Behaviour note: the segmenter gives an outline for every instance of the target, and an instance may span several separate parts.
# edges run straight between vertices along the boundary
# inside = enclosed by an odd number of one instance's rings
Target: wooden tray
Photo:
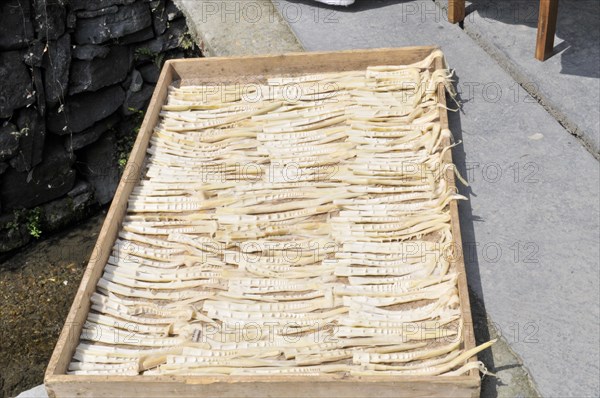
[[[205,82],[254,82],[265,77],[323,72],[359,70],[372,65],[391,65],[412,64],[425,58],[437,47],[406,47],[408,48],[363,50],[335,52],[296,53],[283,55],[224,58],[208,58],[181,60],[170,60],[165,63],[140,131],[88,265],[45,374],[45,385],[50,397],[83,396],[108,397],[122,396],[159,397],[171,396],[232,397],[410,397],[468,397],[479,396],[480,378],[476,369],[464,376],[446,377],[433,376],[403,377],[392,376],[346,377],[340,375],[298,376],[83,376],[67,375],[67,369],[79,341],[79,337],[90,308],[90,298],[102,274],[127,208],[128,198],[139,179],[151,135],[158,120],[161,107],[166,102],[168,87],[175,82],[181,85]],[[475,347],[464,262],[461,255],[453,261],[459,276],[458,287],[464,325],[465,350]],[[460,253],[462,253],[457,203],[453,200],[450,205],[452,232]],[[445,106],[445,87],[438,86],[440,103]],[[441,128],[448,128],[447,113],[441,112]],[[445,161],[452,163],[451,151],[447,151]],[[435,68],[443,68],[442,62],[438,57]],[[454,185],[454,175],[448,175],[449,184]]]

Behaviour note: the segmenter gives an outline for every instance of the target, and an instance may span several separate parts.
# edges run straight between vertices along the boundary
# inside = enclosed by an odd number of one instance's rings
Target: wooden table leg
[[[551,55],[554,45],[554,38],[556,29],[558,6],[558,0],[540,0],[540,6],[538,23],[537,38],[535,56],[538,60],[544,61]]]
[[[450,23],[458,23],[463,21],[465,16],[465,0],[448,0],[448,19]]]

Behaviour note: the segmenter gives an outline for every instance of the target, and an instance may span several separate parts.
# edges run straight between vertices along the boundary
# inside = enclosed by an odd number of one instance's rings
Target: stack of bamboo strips
[[[448,84],[448,71],[430,71],[431,64],[442,53],[437,52],[416,65],[371,67],[362,71],[273,78],[258,86],[192,86],[172,87],[148,149],[147,168],[131,196],[126,217],[91,302],[92,306],[69,370],[70,374],[132,375],[179,374],[208,375],[279,375],[339,373],[354,375],[460,375],[481,365],[467,360],[490,343],[465,351],[456,270],[451,260],[453,242],[448,203],[460,198],[446,182],[445,152],[449,149],[449,131],[440,129],[437,89],[439,83]]]

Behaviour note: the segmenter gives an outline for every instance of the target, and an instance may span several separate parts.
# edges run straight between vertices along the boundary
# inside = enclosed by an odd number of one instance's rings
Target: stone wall
[[[166,59],[200,55],[187,32],[186,21],[171,0],[0,0],[0,254],[24,245],[33,237],[61,228],[86,216],[91,210],[111,202],[121,172],[159,75],[160,66]]]

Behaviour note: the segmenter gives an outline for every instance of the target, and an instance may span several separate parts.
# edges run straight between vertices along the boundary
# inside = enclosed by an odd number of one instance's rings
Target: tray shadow
[[[459,215],[463,247],[463,255],[467,276],[474,333],[477,346],[491,340],[492,334],[489,327],[479,267],[478,251],[471,248],[476,248],[476,235],[474,227],[474,222],[485,222],[482,218],[473,214],[470,198],[476,195],[470,186],[466,186],[457,181],[458,192],[468,199],[459,202]],[[456,146],[452,149],[453,161],[459,173],[464,177],[468,177],[467,162],[467,155],[462,144]],[[463,140],[461,117],[461,110],[454,112],[448,112],[449,126],[456,143]],[[501,381],[491,377],[483,377],[481,385],[481,397],[492,398],[498,396],[497,386]],[[496,370],[491,350],[487,349],[478,354],[478,359],[484,363],[488,370],[492,372]],[[455,104],[454,100],[447,95],[446,101],[450,108]],[[456,87],[459,82],[459,77],[455,75],[454,79]],[[456,99],[459,103],[463,102],[458,94]]]

